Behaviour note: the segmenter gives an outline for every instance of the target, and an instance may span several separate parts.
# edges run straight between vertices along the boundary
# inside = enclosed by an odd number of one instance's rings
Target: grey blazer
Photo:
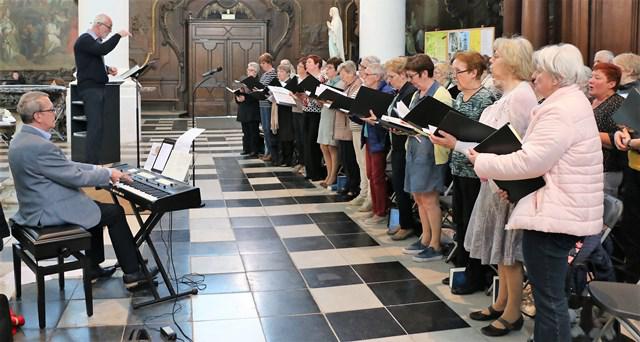
[[[73,162],[67,159],[63,152],[55,145],[46,139],[33,127],[29,125],[24,125],[19,133],[15,135],[11,142],[8,155],[10,168],[13,175],[19,206],[19,210],[13,218],[17,224],[31,226],[44,226],[64,224],[76,224],[86,228],[94,227],[99,223],[101,215],[99,208],[92,200],[80,191],[80,187],[107,185],[110,177],[109,171],[104,168],[97,168],[93,165]]]

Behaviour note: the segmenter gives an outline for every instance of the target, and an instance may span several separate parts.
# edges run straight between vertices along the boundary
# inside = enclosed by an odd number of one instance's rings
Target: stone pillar
[[[535,50],[547,44],[548,42],[547,34],[549,25],[548,24],[548,19],[549,15],[548,10],[548,0],[522,0],[522,36],[528,39],[532,44]]]
[[[94,1],[83,0],[78,2],[78,16],[79,34],[86,32],[91,26],[94,19],[97,14],[103,13],[111,17],[113,25],[112,30],[112,34],[123,29],[130,31],[129,18],[129,0]],[[126,144],[135,144],[136,140],[136,131],[135,127],[136,121],[136,88],[134,82],[128,80],[120,86],[120,136],[121,148]],[[120,40],[116,48],[105,57],[105,64],[116,67],[119,74],[129,69],[129,44],[130,38],[128,37]],[[124,155],[124,150],[121,150],[121,155]]]
[[[521,33],[522,4],[522,0],[504,0],[503,5],[503,36],[508,37]]]
[[[360,49],[359,53],[360,57],[371,55],[378,56],[382,62],[394,57],[405,55],[405,34],[406,12],[406,0],[360,0],[359,13],[359,43]]]

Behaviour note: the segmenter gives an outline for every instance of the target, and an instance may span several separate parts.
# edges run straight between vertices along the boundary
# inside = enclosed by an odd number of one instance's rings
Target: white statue
[[[344,62],[345,58],[343,39],[343,27],[338,8],[334,7],[331,7],[329,14],[331,18],[331,22],[327,21],[329,40],[329,57],[340,57]]]

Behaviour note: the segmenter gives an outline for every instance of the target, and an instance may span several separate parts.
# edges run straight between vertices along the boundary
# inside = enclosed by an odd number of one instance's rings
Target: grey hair
[[[609,50],[598,50],[594,55],[594,61],[601,57],[603,58],[602,62],[608,63],[612,63],[615,56],[613,52]]]
[[[373,64],[380,64],[381,62],[380,58],[376,56],[370,55],[371,56],[366,56],[362,58],[361,63],[366,63],[368,68],[368,65]]]
[[[378,75],[381,80],[385,78],[386,72],[382,65],[378,63],[372,63],[374,64],[369,64],[367,67],[367,72]]]
[[[623,71],[628,71],[633,78],[636,79],[640,78],[640,56],[636,54],[632,53],[624,53],[617,55],[614,59],[614,64],[618,65]]]
[[[256,62],[249,62],[248,64],[248,68],[255,70],[254,71],[258,72],[260,71],[260,67],[258,63]]]
[[[571,44],[558,44],[544,47],[534,53],[533,58],[533,62],[536,70],[547,72],[553,76],[558,82],[560,87],[562,87],[574,84],[578,84],[584,79],[584,72],[582,54],[578,48]]]
[[[39,91],[31,91],[22,95],[20,98],[16,109],[22,119],[23,123],[28,124],[33,122],[33,115],[37,112],[41,110],[40,98],[48,98],[48,95],[46,93]]]
[[[294,65],[293,65],[289,59],[283,59],[280,61],[280,65],[285,65],[290,68],[289,72],[290,74],[294,74],[296,73],[296,69]]]
[[[97,24],[106,24],[107,21],[110,21],[110,17],[105,14],[98,14],[94,19],[94,25]]]
[[[340,72],[343,70],[347,72],[355,75],[356,73],[357,68],[354,62],[349,60],[344,62],[339,65],[337,71]]]
[[[580,79],[577,84],[585,94],[588,98],[589,88],[588,83],[592,75],[592,70],[589,66],[583,65],[582,70],[581,79]]]

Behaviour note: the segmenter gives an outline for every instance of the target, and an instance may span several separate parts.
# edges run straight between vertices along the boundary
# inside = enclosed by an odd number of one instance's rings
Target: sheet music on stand
[[[189,150],[193,141],[206,129],[196,128],[192,128],[181,135],[172,146],[171,151],[164,151],[164,155],[169,157],[162,163],[157,162],[158,156],[162,154],[162,144],[158,143],[153,143],[143,169],[157,171],[166,177],[183,182],[186,180],[191,163],[192,156]],[[158,164],[162,164],[162,168],[158,169]]]
[[[138,78],[144,73],[148,70],[153,61],[150,62],[146,64],[145,64],[141,67],[138,65],[133,66],[133,67],[121,74],[114,77],[113,76],[113,81],[123,81],[130,77],[137,79]]]

